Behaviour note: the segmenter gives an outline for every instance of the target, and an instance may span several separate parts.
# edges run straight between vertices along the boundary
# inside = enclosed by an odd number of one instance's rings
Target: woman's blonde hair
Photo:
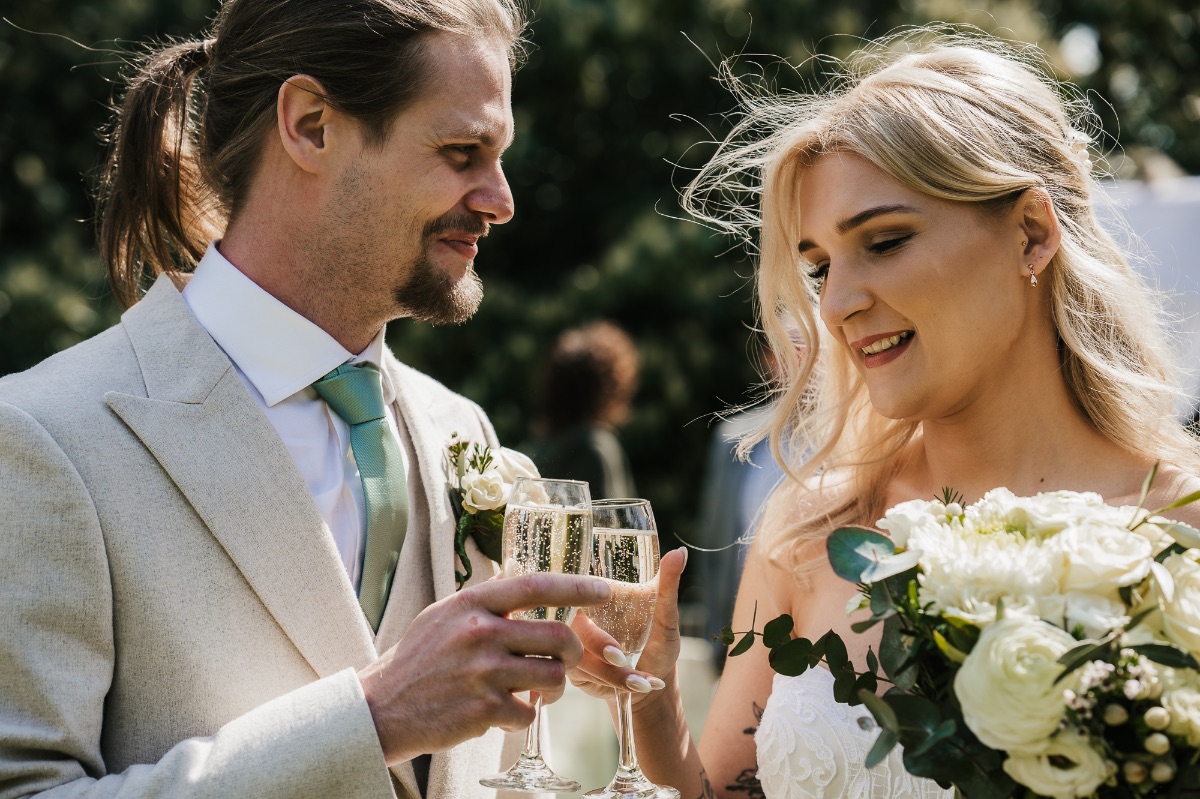
[[[741,444],[745,449],[766,436],[797,482],[837,474],[839,488],[773,530],[767,551],[799,563],[799,551],[842,523],[873,523],[883,512],[883,489],[918,424],[884,418],[872,408],[862,378],[844,348],[836,347],[818,320],[819,293],[811,268],[798,254],[799,218],[796,185],[804,169],[823,153],[855,153],[912,190],[944,200],[976,204],[984,212],[1010,208],[1024,189],[1037,188],[1048,194],[1062,230],[1061,246],[1046,270],[1064,377],[1074,401],[1099,432],[1128,451],[1193,469],[1200,464],[1197,443],[1175,418],[1177,368],[1163,328],[1160,299],[1139,277],[1094,213],[1100,192],[1082,143],[1099,131],[1094,115],[1078,91],[1052,78],[1044,57],[1036,48],[1001,41],[976,30],[939,25],[890,34],[835,65],[838,75],[820,92],[778,95],[736,78],[728,61],[721,75],[743,106],[738,124],[684,192],[684,206],[703,222],[740,237],[758,256],[757,309],[769,348],[780,353],[798,349],[800,358],[781,357],[769,422]]]

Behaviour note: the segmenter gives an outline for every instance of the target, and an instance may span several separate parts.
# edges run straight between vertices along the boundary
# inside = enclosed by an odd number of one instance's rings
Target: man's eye
[[[470,162],[477,148],[475,145],[458,145],[446,148],[452,160],[460,164],[466,164]]]
[[[873,243],[867,247],[867,251],[877,254],[881,254],[886,253],[902,245],[912,238],[916,234],[911,233],[900,236]]]

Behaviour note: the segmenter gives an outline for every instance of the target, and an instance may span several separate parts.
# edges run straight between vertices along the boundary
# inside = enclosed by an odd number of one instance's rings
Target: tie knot
[[[314,388],[340,418],[351,426],[385,418],[381,373],[372,365],[364,364],[360,366],[341,365],[312,384]]]

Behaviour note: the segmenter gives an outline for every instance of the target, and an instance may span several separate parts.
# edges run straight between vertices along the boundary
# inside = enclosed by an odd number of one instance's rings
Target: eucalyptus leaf
[[[1150,660],[1169,667],[1177,669],[1187,668],[1196,670],[1200,670],[1200,662],[1191,654],[1173,646],[1164,644],[1144,644],[1128,647]]]
[[[863,692],[874,695],[878,689],[878,677],[873,673],[868,671],[858,675],[855,682],[850,704],[858,704],[860,700],[859,698]]]
[[[899,733],[900,729],[900,722],[895,712],[885,699],[878,696],[872,692],[860,690],[858,696],[863,705],[869,710],[881,728],[888,731]]]
[[[790,640],[782,645],[771,649],[769,656],[769,663],[774,671],[785,676],[798,676],[814,666],[819,658],[815,656],[813,644],[807,639],[799,638]]]
[[[842,704],[849,704],[854,695],[856,686],[856,677],[853,671],[844,669],[836,672],[834,676],[833,695],[835,701]]]
[[[868,630],[887,617],[877,617],[873,616],[867,619],[852,623],[851,626],[852,631],[857,634],[861,634]]]
[[[872,768],[882,762],[896,745],[899,743],[900,737],[898,733],[885,729],[883,729],[866,757],[865,764],[866,768]]]
[[[874,649],[869,648],[865,659],[867,667],[870,673],[874,674],[878,673],[879,664],[878,659],[873,650]]]
[[[738,656],[749,650],[754,641],[755,633],[752,631],[748,631],[731,651],[727,655],[731,657]]]
[[[880,562],[895,555],[895,547],[890,539],[876,531],[858,527],[843,527],[834,531],[827,539],[827,551],[830,563],[835,573],[842,578],[855,583],[871,583],[880,578],[869,579],[866,575],[870,572],[874,572]]]
[[[938,726],[921,744],[912,751],[912,757],[919,757],[929,752],[940,742],[954,735],[957,730],[957,723],[952,719],[945,719]]]
[[[763,630],[763,643],[770,648],[780,646],[790,640],[790,635],[794,627],[794,621],[789,614],[784,614],[766,623]]]
[[[831,631],[823,637],[825,641],[824,654],[826,662],[831,672],[836,673],[842,669],[848,662],[847,650],[844,643],[840,637]]]
[[[726,646],[732,645],[736,639],[733,631],[731,627],[727,626],[722,628],[718,634],[718,638],[721,643]]]

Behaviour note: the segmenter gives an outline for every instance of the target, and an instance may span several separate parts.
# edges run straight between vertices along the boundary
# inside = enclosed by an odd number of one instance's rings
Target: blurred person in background
[[[541,474],[558,478],[588,481],[593,499],[637,496],[634,481],[627,457],[615,430],[629,418],[631,401],[637,389],[638,355],[634,342],[626,332],[611,322],[599,321],[566,331],[559,336],[544,365],[538,381],[539,435],[522,448],[537,465]]]

